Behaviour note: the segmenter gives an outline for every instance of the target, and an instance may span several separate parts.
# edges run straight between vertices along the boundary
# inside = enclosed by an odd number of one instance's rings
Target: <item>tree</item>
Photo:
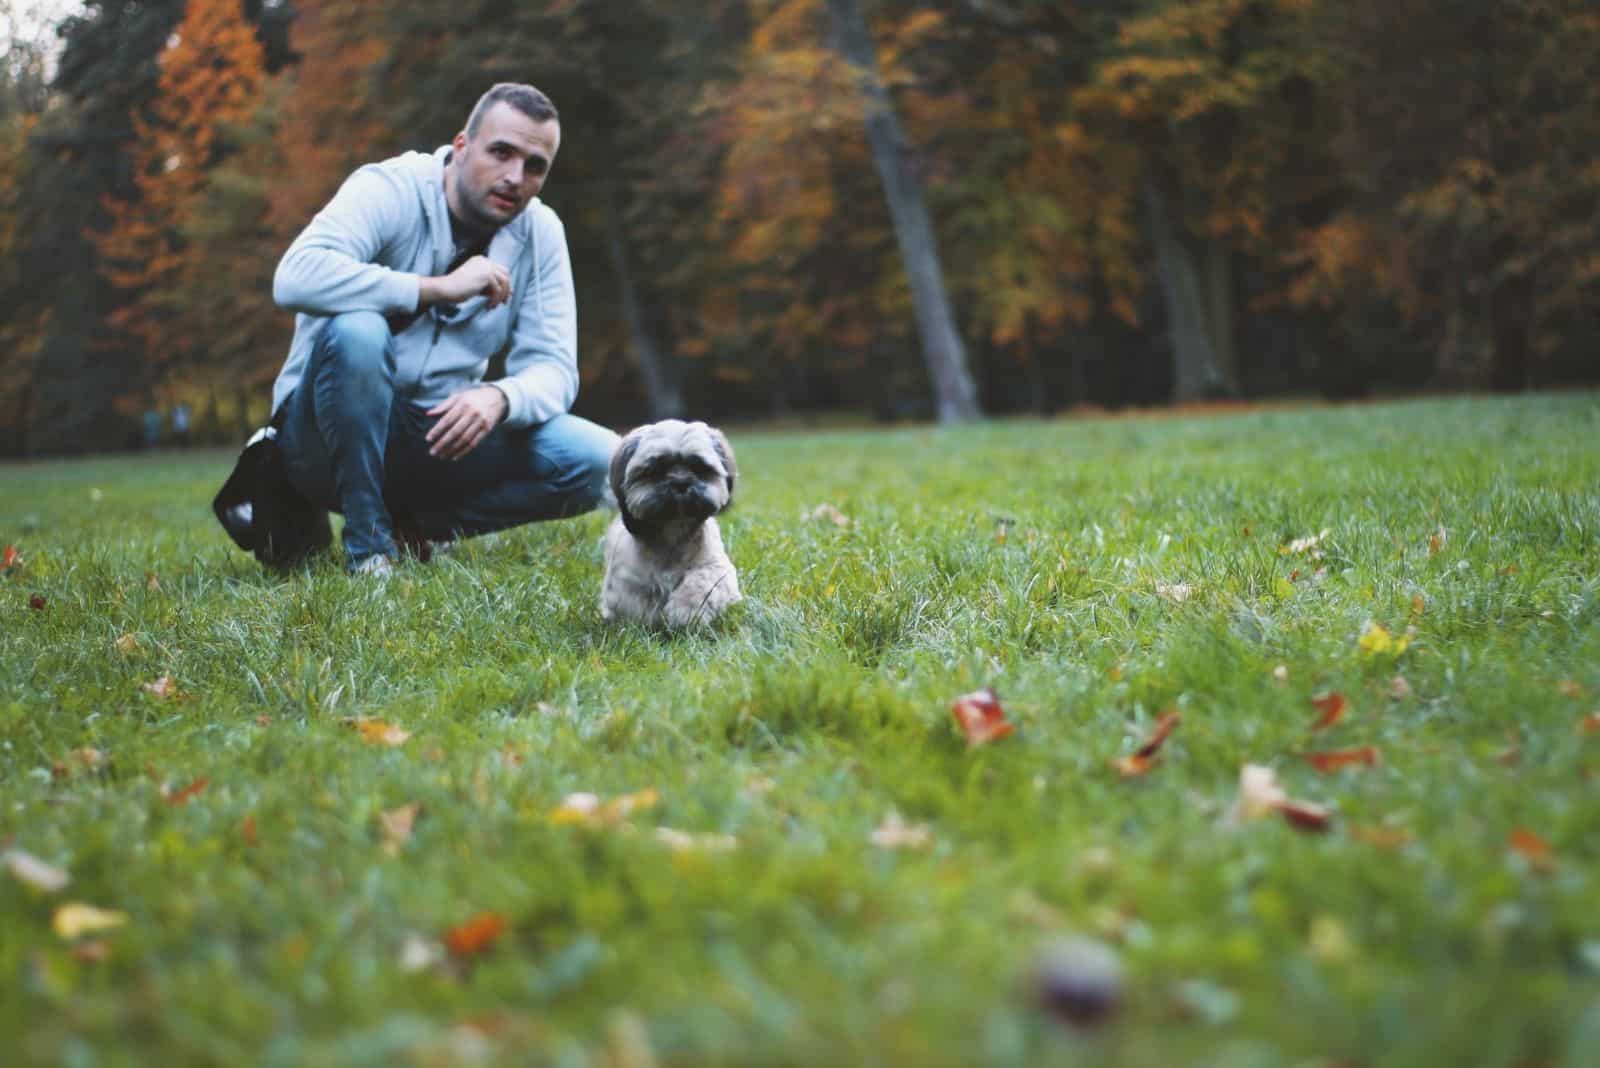
[[[153,383],[205,350],[206,338],[179,329],[179,298],[188,250],[181,227],[198,206],[209,173],[224,157],[226,128],[244,126],[258,105],[265,75],[263,51],[237,0],[190,0],[183,19],[159,59],[158,95],[149,110],[132,118],[135,198],[106,203],[111,226],[95,234],[103,274],[123,295],[123,303],[109,316],[110,323],[137,343],[145,380]]]

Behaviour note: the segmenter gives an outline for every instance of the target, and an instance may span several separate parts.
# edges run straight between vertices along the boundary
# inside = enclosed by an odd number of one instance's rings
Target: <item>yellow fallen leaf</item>
[[[70,875],[64,870],[44,862],[21,849],[8,849],[0,853],[0,864],[18,881],[42,893],[57,893],[70,883]]]
[[[621,822],[634,813],[654,807],[659,801],[659,793],[653,788],[648,788],[619,796],[604,802],[594,793],[583,792],[569,794],[550,814],[550,821],[556,825],[577,824],[592,827],[611,826]]]
[[[737,847],[737,839],[731,835],[707,832],[688,832],[663,826],[655,828],[653,834],[656,840],[675,852],[724,852],[732,850]]]
[[[1370,656],[1388,655],[1399,656],[1409,646],[1410,638],[1407,634],[1396,638],[1379,623],[1368,621],[1358,641],[1358,647],[1363,654]]]
[[[81,903],[68,903],[57,907],[52,918],[52,928],[58,936],[65,940],[72,940],[84,935],[118,928],[126,924],[128,917],[126,913],[115,910],[107,910]]]
[[[377,718],[359,717],[351,721],[365,742],[370,744],[397,747],[401,745],[410,737],[410,733],[397,726]]]
[[[1349,959],[1353,953],[1353,946],[1342,922],[1334,916],[1323,914],[1313,918],[1309,933],[1309,949],[1314,956],[1327,963],[1338,963]]]
[[[131,655],[139,651],[140,644],[136,635],[130,632],[116,638],[115,649],[124,656]]]

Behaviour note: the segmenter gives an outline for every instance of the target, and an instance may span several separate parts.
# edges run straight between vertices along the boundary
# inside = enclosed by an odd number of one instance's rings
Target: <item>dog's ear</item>
[[[624,484],[627,467],[638,447],[640,438],[637,428],[625,437],[615,450],[610,463],[609,474],[610,485],[625,527],[634,537],[639,537],[641,533],[639,521],[629,511],[624,490]]]
[[[729,499],[731,503],[737,472],[732,448],[724,434],[718,429],[707,427],[708,433],[714,448],[722,462],[727,474],[727,484]]]

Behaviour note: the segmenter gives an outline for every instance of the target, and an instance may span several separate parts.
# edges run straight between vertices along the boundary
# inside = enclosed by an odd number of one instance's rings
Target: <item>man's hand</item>
[[[507,414],[508,402],[504,394],[495,386],[481,385],[455,394],[427,411],[427,415],[440,417],[425,437],[430,444],[430,455],[457,461],[470,452]]]
[[[460,303],[482,294],[487,298],[487,308],[493,308],[508,300],[511,292],[509,269],[480,254],[469,259],[454,271],[445,276],[421,278],[419,284],[419,307],[443,303]]]

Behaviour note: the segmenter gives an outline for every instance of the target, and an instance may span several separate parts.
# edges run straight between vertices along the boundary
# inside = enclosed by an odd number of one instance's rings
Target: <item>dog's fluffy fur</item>
[[[667,420],[636,428],[620,443],[610,465],[610,482],[619,510],[604,539],[605,570],[599,606],[604,620],[632,619],[650,626],[676,628],[708,623],[741,598],[735,569],[724,549],[716,516],[730,504],[736,475],[733,453],[723,433],[702,423]]]

